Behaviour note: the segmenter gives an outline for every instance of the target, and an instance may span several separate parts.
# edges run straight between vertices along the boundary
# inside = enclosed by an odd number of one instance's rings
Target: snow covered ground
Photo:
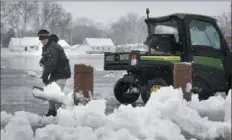
[[[179,140],[184,140],[186,135],[190,136],[197,139],[213,139],[221,137],[229,137],[231,134],[231,116],[229,115],[231,103],[231,94],[224,100],[220,100],[220,97],[215,97],[219,99],[208,99],[215,101],[215,104],[223,104],[224,108],[221,112],[228,115],[224,117],[226,121],[220,122],[213,122],[206,118],[201,117],[195,109],[191,108],[187,102],[182,98],[182,91],[171,87],[167,87],[159,90],[156,94],[152,94],[152,96],[146,105],[142,107],[133,107],[130,105],[121,105],[111,114],[105,116],[106,100],[92,100],[85,106],[78,106],[59,109],[57,117],[42,117],[32,113],[22,111],[17,112],[13,115],[5,112],[1,112],[1,124],[6,124],[5,128],[1,130],[1,138],[5,140],[11,140],[15,139],[22,140],[28,139],[33,140],[53,140],[57,139],[68,140],[76,139],[83,140],[110,140],[127,139],[136,140],[145,139],[143,140],[164,139],[170,140],[174,139]],[[45,126],[35,130],[34,135],[33,132],[32,127],[38,127],[41,126]],[[210,104],[206,112],[212,111]],[[196,102],[192,104],[200,104]]]
[[[183,140],[188,138],[203,139],[214,139],[219,137],[223,137],[228,140],[231,133],[231,93],[225,99],[221,96],[213,97],[205,101],[199,102],[196,95],[192,95],[192,102],[185,102],[182,98],[182,91],[171,87],[164,88],[160,89],[157,93],[153,94],[146,106],[136,107],[129,105],[119,105],[113,96],[113,87],[115,82],[122,76],[124,72],[109,72],[103,71],[103,55],[69,55],[72,69],[75,63],[84,63],[91,65],[95,68],[94,75],[94,99],[85,106],[68,107],[59,109],[57,117],[42,117],[47,110],[47,102],[36,99],[32,96],[32,85],[42,86],[40,75],[41,73],[38,62],[41,56],[12,56],[3,57],[1,61],[1,139],[6,140],[73,140],[152,140]],[[68,80],[64,92],[67,93],[71,92],[73,88],[73,76]]]

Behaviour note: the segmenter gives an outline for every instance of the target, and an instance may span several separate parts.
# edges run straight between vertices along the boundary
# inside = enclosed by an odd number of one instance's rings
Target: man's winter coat
[[[48,82],[52,82],[57,80],[60,79],[66,79],[71,77],[71,72],[70,67],[69,60],[66,55],[62,47],[57,43],[59,40],[59,39],[56,35],[53,35],[53,34],[49,37],[47,45],[43,47],[42,53],[42,57],[39,63],[43,65],[44,69],[42,76],[42,77],[44,84],[48,84]],[[50,78],[49,76],[50,74]]]

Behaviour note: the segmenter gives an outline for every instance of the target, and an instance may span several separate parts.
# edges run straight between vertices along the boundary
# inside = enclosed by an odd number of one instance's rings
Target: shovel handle
[[[38,89],[42,91],[43,91],[45,90],[41,87],[35,86],[33,86],[33,89]]]

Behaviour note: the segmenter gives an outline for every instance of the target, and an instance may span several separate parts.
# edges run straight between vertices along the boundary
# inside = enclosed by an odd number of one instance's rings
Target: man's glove
[[[43,83],[47,86],[49,83],[48,76],[42,75],[42,78],[41,76]]]
[[[49,83],[49,80],[45,79],[42,79],[45,86],[46,84],[46,87]]]
[[[40,65],[43,69],[45,66],[45,65],[43,60],[42,58],[39,62]]]

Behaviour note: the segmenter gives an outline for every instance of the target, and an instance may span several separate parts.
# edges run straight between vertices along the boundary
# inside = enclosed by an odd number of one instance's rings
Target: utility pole
[[[71,47],[73,44],[73,39],[72,41],[73,36],[72,35],[73,23],[71,19],[71,26],[70,33],[70,37],[71,41],[70,39]]]

